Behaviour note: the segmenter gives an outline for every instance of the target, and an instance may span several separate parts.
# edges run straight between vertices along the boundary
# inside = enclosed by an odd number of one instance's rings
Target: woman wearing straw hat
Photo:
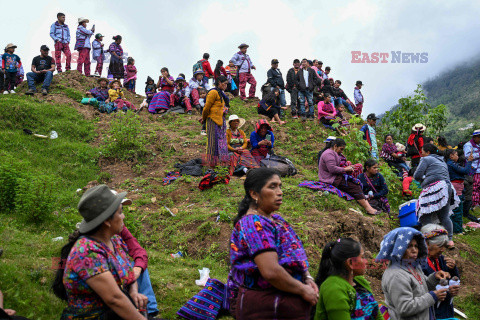
[[[230,173],[231,175],[235,169],[235,172],[244,172],[246,173],[248,169],[253,168],[259,168],[258,164],[255,160],[250,152],[247,148],[249,142],[244,131],[240,129],[245,123],[245,119],[240,118],[236,115],[231,115],[228,120],[226,133],[227,137],[227,145],[229,153],[231,157],[231,164]]]
[[[118,234],[124,228],[122,206],[129,204],[124,199],[126,192],[116,194],[105,185],[99,185],[86,191],[80,200],[78,206],[79,212],[84,219],[79,226],[79,234],[70,238],[70,242],[61,249],[61,265],[57,272],[52,288],[55,294],[60,298],[68,302],[68,306],[63,312],[61,319],[102,319],[116,316],[124,319],[145,320],[144,316],[136,309],[145,310],[148,299],[143,295],[138,293],[138,288],[133,269],[133,262],[129,257],[126,245]]]
[[[410,168],[416,168],[419,164],[424,143],[423,133],[425,132],[426,128],[423,124],[417,122],[412,128],[412,132],[409,137],[407,143],[407,157],[411,157],[411,163]]]
[[[91,49],[90,38],[95,31],[94,25],[91,30],[86,29],[87,24],[89,20],[85,18],[78,18],[78,25],[76,33],[76,38],[75,49],[79,52],[78,56],[77,65],[77,71],[82,72],[82,65],[84,68],[84,73],[86,76],[90,76],[90,64],[91,66],[90,57],[90,51]]]

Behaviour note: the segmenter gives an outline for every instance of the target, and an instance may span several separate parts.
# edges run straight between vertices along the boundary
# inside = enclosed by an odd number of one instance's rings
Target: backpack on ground
[[[287,176],[292,176],[296,174],[298,172],[294,165],[288,158],[276,155],[272,155],[268,158],[266,158],[260,161],[260,165],[261,167],[265,167],[277,170],[282,177]]]
[[[203,71],[204,72],[203,68],[203,64],[204,60],[199,60],[198,62],[193,65],[193,69],[192,73],[194,73],[199,70]]]

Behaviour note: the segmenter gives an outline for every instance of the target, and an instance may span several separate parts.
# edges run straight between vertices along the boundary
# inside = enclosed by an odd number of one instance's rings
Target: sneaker
[[[97,72],[95,72],[93,76],[94,77],[100,77],[100,74]]]
[[[201,135],[207,135],[206,130],[201,130]]]
[[[43,96],[46,96],[48,93],[47,89],[43,88],[42,89],[41,91]]]
[[[202,105],[198,104],[194,106],[197,110],[201,110],[201,106]]]
[[[28,89],[26,93],[24,94],[29,95],[34,95],[35,92],[37,92],[33,89]]]
[[[298,119],[298,115],[294,115],[293,114],[292,119]]]
[[[5,95],[5,94],[9,94],[9,92],[10,91],[6,90],[2,93]]]
[[[11,94],[15,94],[17,93],[13,90],[10,90],[9,93]]]

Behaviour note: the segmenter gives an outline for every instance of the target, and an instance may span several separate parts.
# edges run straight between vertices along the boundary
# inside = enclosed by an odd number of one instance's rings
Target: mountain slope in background
[[[447,137],[449,144],[453,145],[458,143],[467,139],[469,130],[460,130],[467,127],[472,123],[478,123],[480,120],[480,58],[476,60],[460,65],[442,73],[436,77],[428,80],[422,85],[427,97],[427,102],[433,107],[443,103],[449,108],[448,124],[444,132],[444,136]]]

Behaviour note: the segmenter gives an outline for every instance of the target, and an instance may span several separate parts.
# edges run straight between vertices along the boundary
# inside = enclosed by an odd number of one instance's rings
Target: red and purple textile
[[[324,191],[334,194],[335,194],[341,198],[345,198],[348,202],[355,199],[349,194],[340,190],[334,186],[329,184],[317,181],[304,181],[297,186],[302,187],[304,187],[319,191],[319,192]]]

